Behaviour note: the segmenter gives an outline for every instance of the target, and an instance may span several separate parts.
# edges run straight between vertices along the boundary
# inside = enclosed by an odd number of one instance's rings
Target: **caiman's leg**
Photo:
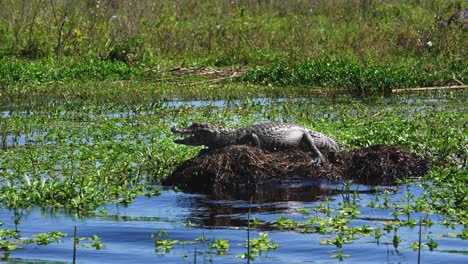
[[[238,144],[244,145],[242,144],[248,144],[256,147],[261,148],[261,144],[259,139],[257,135],[255,134],[249,134],[245,135],[238,140]]]
[[[317,163],[319,164],[324,163],[327,161],[314,143],[313,139],[309,133],[304,133],[302,140],[302,141],[306,143],[306,144],[312,151],[316,156],[317,158]]]

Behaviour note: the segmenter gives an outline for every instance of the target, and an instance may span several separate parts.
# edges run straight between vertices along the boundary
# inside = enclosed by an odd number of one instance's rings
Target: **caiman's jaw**
[[[182,144],[194,146],[199,146],[203,145],[210,149],[221,148],[230,145],[236,144],[236,142],[238,135],[235,129],[226,128],[219,126],[206,123],[193,123],[192,125],[186,128],[172,128],[171,130],[173,133],[178,134],[184,138],[180,139],[177,139],[173,141],[178,144]]]
[[[198,138],[196,133],[186,132],[175,132],[174,130],[170,130],[174,133],[176,133],[182,136],[184,138],[175,139],[174,142],[178,144],[182,144],[196,146],[203,145],[201,141],[200,143],[197,139]]]
[[[192,125],[186,128],[176,128],[174,127],[170,129],[172,133],[181,135],[183,138],[179,139],[175,139],[174,142],[178,144],[182,144],[194,146],[210,145],[210,141],[213,137],[213,131],[210,130],[210,125],[203,123],[193,123]]]

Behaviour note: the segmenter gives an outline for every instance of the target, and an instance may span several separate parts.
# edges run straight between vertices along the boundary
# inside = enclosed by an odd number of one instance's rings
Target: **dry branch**
[[[412,88],[408,88],[392,89],[392,93],[397,93],[416,92],[430,91],[447,90],[459,90],[468,88],[468,85],[460,85],[458,86],[451,86],[431,87],[424,87]]]

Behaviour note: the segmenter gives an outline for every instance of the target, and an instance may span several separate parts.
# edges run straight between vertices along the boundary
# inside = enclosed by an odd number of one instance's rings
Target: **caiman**
[[[171,128],[172,132],[183,136],[185,138],[173,140],[175,143],[196,146],[206,146],[209,150],[222,148],[231,145],[249,145],[270,151],[276,151],[299,147],[307,151],[312,151],[316,158],[316,163],[323,163],[327,161],[325,157],[336,153],[340,148],[336,141],[322,133],[308,129],[298,125],[286,123],[273,122],[254,125],[237,129],[223,127],[205,123],[194,123],[186,128]]]

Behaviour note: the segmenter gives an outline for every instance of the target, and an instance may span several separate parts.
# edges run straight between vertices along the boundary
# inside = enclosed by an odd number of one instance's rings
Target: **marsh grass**
[[[460,0],[405,1],[324,1],[317,0],[285,2],[281,1],[156,1],[83,1],[9,1],[0,3],[0,85],[63,82],[71,80],[124,80],[142,77],[138,74],[149,68],[191,65],[209,65],[217,67],[229,67],[237,65],[260,66],[276,65],[293,65],[292,70],[281,66],[266,69],[270,79],[264,79],[262,71],[254,71],[247,80],[284,85],[331,85],[355,90],[370,89],[379,90],[397,87],[449,84],[466,81],[467,31],[457,27],[439,27],[438,19],[448,17],[459,9],[466,8]],[[331,61],[331,70],[324,62]],[[452,73],[457,79],[451,78]]]
[[[435,86],[452,85],[462,83],[466,83],[468,74],[468,65],[466,62],[456,61],[441,65],[437,63],[422,64],[421,61],[411,60],[402,61],[386,65],[369,63],[365,64],[344,59],[325,59],[321,60],[309,61],[292,65],[282,64],[277,64],[273,66],[264,68],[260,67],[252,70],[238,78],[242,81],[265,85],[271,85],[292,87],[293,86],[324,87],[340,88],[346,90],[355,95],[361,95],[374,93],[385,94],[390,94],[394,88],[405,88]]]
[[[135,68],[129,67],[123,62],[116,62],[105,60],[99,60],[92,59],[79,61],[75,62],[71,60],[67,62],[58,62],[52,59],[41,61],[2,59],[0,62],[0,77],[2,85],[14,84],[25,85],[23,84],[35,85],[70,82],[74,80],[83,81],[126,80],[139,77],[138,73],[142,71]]]
[[[23,1],[5,2],[1,4],[1,50],[3,55],[9,54],[32,57],[63,56],[91,56],[121,60],[132,64],[127,55],[131,54],[142,63],[153,62],[175,64],[185,61],[191,63],[207,63],[220,66],[238,64],[260,64],[277,61],[296,62],[306,58],[314,58],[329,55],[341,57],[356,56],[360,58],[387,59],[396,56],[463,56],[462,36],[459,30],[450,28],[441,29],[436,27],[438,18],[446,18],[463,7],[463,1],[454,0],[448,1],[437,0],[427,1],[386,1],[379,3],[372,1],[345,1],[341,0],[327,1],[294,1],[290,3],[275,0],[266,2],[246,1],[143,1],[119,2],[109,1]],[[433,43],[430,50],[426,45],[427,40]]]

